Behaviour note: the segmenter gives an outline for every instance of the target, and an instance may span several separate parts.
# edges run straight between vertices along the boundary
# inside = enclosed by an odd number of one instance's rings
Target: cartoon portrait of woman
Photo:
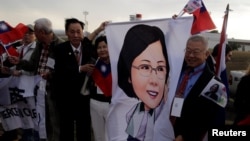
[[[155,26],[140,24],[132,27],[127,31],[118,61],[117,69],[118,77],[118,85],[124,92],[128,97],[138,99],[138,103],[131,109],[127,112],[126,117],[127,125],[126,132],[128,135],[127,141],[140,141],[153,140],[153,128],[155,121],[160,113],[161,107],[166,100],[167,92],[167,84],[169,72],[169,67],[167,51],[165,42],[164,35],[161,29]]]

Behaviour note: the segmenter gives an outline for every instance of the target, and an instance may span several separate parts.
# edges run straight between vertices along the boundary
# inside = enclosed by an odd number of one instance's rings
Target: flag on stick
[[[0,47],[1,45],[0,53],[7,52],[5,53],[9,54],[8,49],[12,45],[17,42],[21,41],[25,33],[27,32],[28,28],[27,26],[21,23],[20,23],[14,28],[8,24],[8,23],[4,21],[0,21]]]
[[[215,29],[216,27],[211,18],[202,0],[189,0],[187,4],[186,4],[182,10],[178,15],[179,16],[175,15],[177,16],[175,17],[180,17],[185,13],[193,14],[193,22],[191,30],[191,33],[192,35],[197,34],[203,31]]]
[[[8,23],[4,21],[0,21],[0,42],[3,46],[7,46],[15,43],[21,40],[26,32],[27,32],[28,28],[27,26],[21,23],[18,24],[15,28],[11,27]]]
[[[203,31],[207,30],[211,30],[216,28],[216,27],[211,18],[203,2],[201,0],[201,7],[193,12],[194,20],[193,19],[193,24],[191,29],[191,33],[192,35],[197,34]]]
[[[101,89],[105,96],[111,96],[112,88],[112,81],[111,72],[111,68],[110,64],[106,64],[106,63],[99,59],[98,59],[95,66],[95,69],[93,70],[92,77],[98,87]]]
[[[218,56],[216,60],[216,71],[215,71],[217,76],[222,80],[227,89],[227,92],[229,92],[228,88],[228,84],[226,70],[226,63],[225,59],[226,53],[226,43],[227,39],[226,32],[228,19],[229,9],[229,3],[226,8],[226,12],[225,12],[223,24],[221,34],[219,46],[218,51]]]

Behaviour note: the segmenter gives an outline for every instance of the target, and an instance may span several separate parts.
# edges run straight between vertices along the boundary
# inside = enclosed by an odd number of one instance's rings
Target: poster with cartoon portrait
[[[181,68],[184,55],[185,42],[190,35],[190,31],[192,22],[192,17],[187,17],[174,20],[169,19],[146,20],[117,23],[112,23],[108,24],[105,30],[109,46],[111,64],[112,80],[112,100],[108,117],[107,125],[109,140],[112,141],[132,141],[137,140],[139,141],[166,140],[174,138],[173,130],[169,121],[168,122],[170,102],[173,98]]]

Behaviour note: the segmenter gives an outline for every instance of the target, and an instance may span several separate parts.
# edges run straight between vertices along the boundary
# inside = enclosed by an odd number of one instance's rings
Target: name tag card
[[[171,116],[180,117],[181,115],[182,108],[183,106],[184,98],[175,97],[173,103],[171,112]]]
[[[53,58],[49,57],[48,58],[46,66],[51,67],[49,68],[54,69],[55,61]]]

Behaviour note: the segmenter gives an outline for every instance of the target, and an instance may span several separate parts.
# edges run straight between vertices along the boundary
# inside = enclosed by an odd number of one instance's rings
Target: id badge
[[[53,58],[49,57],[48,58],[46,66],[51,67],[49,68],[54,69],[55,61]]]
[[[171,112],[171,116],[180,117],[181,115],[182,108],[183,106],[184,98],[175,97],[173,103]]]

